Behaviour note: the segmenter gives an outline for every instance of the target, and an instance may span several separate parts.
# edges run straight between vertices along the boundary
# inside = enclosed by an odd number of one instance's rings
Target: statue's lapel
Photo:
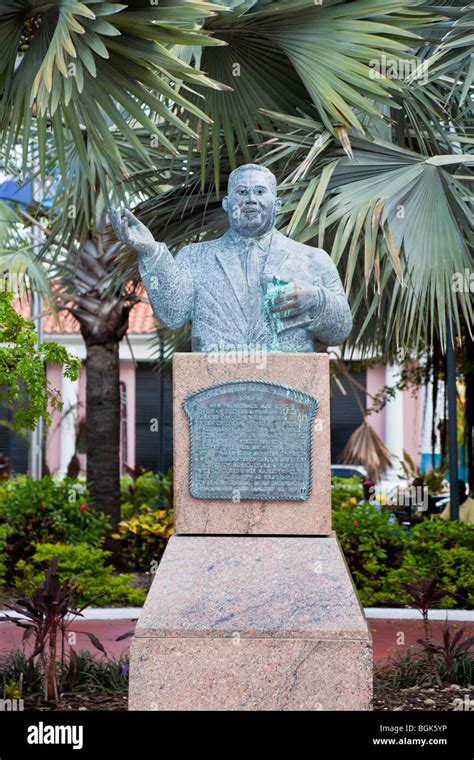
[[[290,259],[290,250],[289,250],[291,242],[284,235],[277,231],[275,231],[272,239],[271,246],[264,269],[265,275],[269,281],[273,276],[285,278],[284,276],[286,264]]]
[[[244,270],[242,264],[242,260],[237,247],[230,234],[226,233],[219,242],[216,252],[216,257],[231,287],[234,294],[244,322],[246,322],[248,314],[248,293]]]

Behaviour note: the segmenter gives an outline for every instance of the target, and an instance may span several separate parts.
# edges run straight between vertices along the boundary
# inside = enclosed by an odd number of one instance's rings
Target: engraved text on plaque
[[[190,419],[191,446],[190,459],[190,494],[197,498],[243,500],[306,500],[311,492],[311,445],[312,421],[318,409],[316,398],[294,388],[264,381],[244,380],[211,385],[191,394],[185,399],[183,406]]]

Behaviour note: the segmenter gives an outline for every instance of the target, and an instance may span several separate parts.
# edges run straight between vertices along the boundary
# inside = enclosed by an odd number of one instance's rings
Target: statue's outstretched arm
[[[187,255],[188,247],[182,249],[174,259],[164,242],[156,245],[155,253],[147,257],[139,257],[139,270],[155,315],[160,322],[171,329],[175,329],[180,327],[192,318],[194,295],[193,281],[189,269],[189,255]]]
[[[181,249],[175,260],[164,243],[157,243],[149,229],[143,224],[127,209],[110,209],[109,213],[111,222],[118,239],[136,251],[139,259],[139,270],[149,297],[150,303],[157,319],[169,328],[179,328],[192,317],[194,294],[193,283],[189,267],[188,248]]]

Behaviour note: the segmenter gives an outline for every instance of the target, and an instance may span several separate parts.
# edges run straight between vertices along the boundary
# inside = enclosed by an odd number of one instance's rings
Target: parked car
[[[354,465],[331,465],[331,477],[348,478],[352,478],[356,477],[360,478],[362,483],[367,477],[367,473],[366,469],[362,466]]]

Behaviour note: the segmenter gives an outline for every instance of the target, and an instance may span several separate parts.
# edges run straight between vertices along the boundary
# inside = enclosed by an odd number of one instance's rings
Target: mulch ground
[[[30,695],[24,698],[24,710],[45,711],[67,710],[76,711],[128,711],[127,694],[106,694],[99,692],[76,692],[74,693],[65,693],[61,695],[58,704],[45,700],[43,694],[38,694]]]
[[[418,711],[422,712],[431,711],[439,712],[459,710],[468,711],[474,704],[474,687],[468,688],[452,685],[443,687],[411,687],[403,689],[387,689],[375,688],[373,711]],[[69,710],[74,711],[127,711],[127,694],[105,694],[98,692],[78,692],[62,694],[58,705],[52,702],[46,701],[41,694],[32,695],[25,698],[25,709],[39,711]]]
[[[466,688],[454,685],[425,688],[417,686],[401,689],[389,688],[376,688],[374,694],[374,711],[447,711],[461,710],[465,711],[474,708],[474,687]]]

